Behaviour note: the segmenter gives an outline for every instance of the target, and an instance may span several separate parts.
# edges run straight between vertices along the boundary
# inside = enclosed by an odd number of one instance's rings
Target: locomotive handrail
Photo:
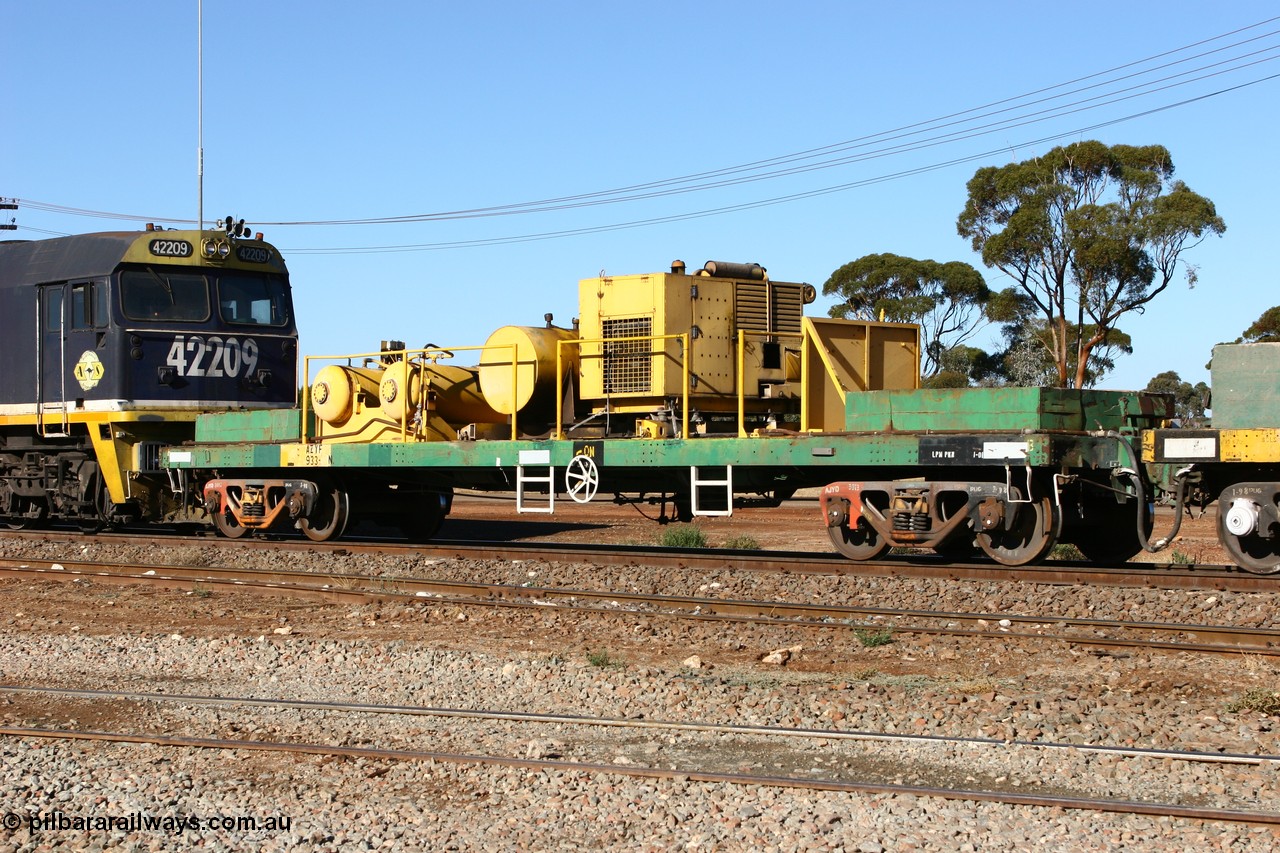
[[[593,339],[577,338],[557,341],[556,356],[556,439],[564,440],[563,400],[564,396],[563,381],[564,372],[563,353],[563,346],[576,346],[579,350],[579,359],[586,357],[582,352],[582,344],[593,344],[620,343],[648,341],[651,345],[658,341],[677,340],[681,342],[682,391],[681,412],[682,417],[681,432],[681,439],[688,439],[689,398],[690,394],[689,333],[660,335],[616,337]],[[658,355],[667,356],[665,349],[653,349],[647,354],[651,358]],[[596,358],[604,358],[608,354],[602,351],[589,357]],[[643,355],[643,353],[627,353],[627,355]]]
[[[420,387],[425,388],[425,359],[430,359],[431,363],[438,363],[441,358],[453,358],[456,352],[495,350],[502,349],[511,351],[511,384],[513,397],[518,388],[518,345],[514,343],[482,346],[448,347],[428,347],[416,349],[383,350],[375,352],[333,355],[310,355],[304,357],[304,371],[305,383],[300,401],[301,417],[301,443],[305,444],[313,438],[308,435],[307,428],[311,381],[310,365],[313,360],[335,362],[346,361],[348,367],[354,366],[353,361],[376,359],[381,361],[390,356],[409,363],[412,358],[423,357],[412,367],[419,372]],[[408,406],[400,417],[400,437],[403,442],[408,436]],[[511,415],[511,440],[519,438],[517,412],[513,411]],[[313,437],[318,440],[322,438],[317,424],[317,435]]]
[[[737,344],[737,379],[738,437],[743,438],[748,436],[745,426],[745,362],[746,340],[750,338],[772,339],[785,338],[791,338],[801,342],[801,358],[804,359],[804,334],[791,333],[763,332],[739,329]],[[785,353],[782,354],[781,367],[785,378],[786,372]],[[806,425],[802,424],[802,430]]]

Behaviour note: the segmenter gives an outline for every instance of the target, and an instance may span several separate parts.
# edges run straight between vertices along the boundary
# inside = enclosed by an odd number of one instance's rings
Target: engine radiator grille
[[[793,286],[776,286],[770,282],[738,282],[736,286],[735,301],[737,327],[742,330],[781,334],[799,334],[801,329],[801,318],[803,314],[803,296],[800,288]]]
[[[603,344],[603,389],[605,394],[617,394],[652,393],[652,355],[655,344],[649,339],[652,334],[652,317],[635,317],[602,320],[603,337],[608,339],[642,337],[647,340],[623,341]]]

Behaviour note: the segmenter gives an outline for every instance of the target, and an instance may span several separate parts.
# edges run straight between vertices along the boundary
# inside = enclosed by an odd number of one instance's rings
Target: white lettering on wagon
[[[1171,458],[1196,458],[1215,459],[1217,454],[1216,437],[1194,437],[1192,438],[1166,438],[1164,442],[1164,456]]]
[[[982,458],[986,460],[1015,459],[1024,460],[1028,455],[1028,442],[1003,442],[989,441],[983,443]]]

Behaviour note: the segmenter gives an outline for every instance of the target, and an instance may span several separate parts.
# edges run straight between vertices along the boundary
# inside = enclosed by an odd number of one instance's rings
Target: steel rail
[[[229,540],[220,537],[113,533],[84,534],[67,532],[0,531],[0,540],[8,538],[79,543],[96,540],[116,544],[173,546],[177,543],[223,548],[240,548],[344,554],[371,554],[458,559],[544,560],[550,562],[591,562],[599,565],[650,566],[710,570],[725,569],[802,574],[1010,582],[1246,592],[1280,592],[1280,578],[1247,573],[1233,566],[1142,563],[1108,567],[1054,560],[1035,566],[1007,567],[992,563],[954,563],[924,554],[857,563],[835,554],[800,551],[740,551],[721,549],[683,549],[518,541],[499,543],[440,539],[426,544],[346,539],[335,542],[319,542],[277,535]]]
[[[530,609],[553,607],[561,612],[654,617],[675,616],[684,619],[843,630],[878,629],[900,633],[1026,640],[1096,646],[1237,654],[1280,655],[1280,629],[1136,622],[1033,615],[1011,615],[736,600],[431,580],[413,578],[280,570],[232,569],[201,566],[149,566],[67,561],[0,559],[0,574],[63,581],[86,579],[119,584],[149,583],[184,589],[219,586],[230,591],[254,592],[330,602],[355,603],[390,601]],[[948,623],[1050,625],[1100,631],[1139,631],[1196,636],[1196,642],[1031,631],[987,630],[936,625],[889,623],[885,619],[910,619]],[[610,606],[579,605],[579,600],[606,601]],[[1202,642],[1204,637],[1217,638],[1218,642]],[[631,608],[615,606],[626,601]]]
[[[439,707],[242,697],[45,687],[25,685],[0,685],[0,694],[36,694],[92,700],[110,699],[133,702],[167,702],[196,705],[257,707],[277,710],[325,711],[431,717],[492,721],[682,731],[703,733],[796,738],[816,740],[844,740],[950,746],[970,746],[1059,750],[1131,758],[1176,760],[1199,763],[1256,765],[1280,763],[1280,754],[1262,754],[1207,752],[1048,741],[1009,740],[983,737],[954,737],[850,730],[760,726],[689,721],[639,719]]]
[[[1125,800],[1081,798],[974,789],[949,788],[700,770],[651,768],[625,765],[522,758],[463,753],[333,745],[309,742],[278,742],[64,729],[12,727],[0,727],[0,736],[135,744],[220,750],[246,750],[351,757],[377,760],[432,762],[583,773],[593,775],[605,774],[654,779],[678,779],[709,783],[776,787],[846,793],[900,795],[1103,812],[1265,825],[1280,825],[1280,813],[1214,808]]]

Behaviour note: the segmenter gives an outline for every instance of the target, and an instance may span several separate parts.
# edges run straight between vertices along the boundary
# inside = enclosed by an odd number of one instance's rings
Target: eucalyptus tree
[[[919,323],[921,327],[922,373],[928,378],[942,370],[944,354],[968,339],[987,322],[984,307],[991,296],[981,273],[969,263],[923,260],[885,253],[864,256],[848,263],[833,272],[822,288],[825,295],[840,295],[842,301],[828,310],[831,317]]]
[[[1140,311],[1171,284],[1181,266],[1191,287],[1197,282],[1196,268],[1183,262],[1183,254],[1211,234],[1221,235],[1226,228],[1213,203],[1173,177],[1174,163],[1164,146],[1109,146],[1093,140],[1060,147],[1024,162],[980,168],[968,184],[968,199],[956,226],[987,266],[1003,272],[1031,303],[1050,354],[1057,386],[1082,387],[1088,384],[1094,351],[1114,344],[1117,321],[1125,314]]]
[[[1261,343],[1280,342],[1280,305],[1265,310],[1252,325],[1246,329],[1236,343]]]
[[[1205,382],[1199,382],[1194,385],[1181,379],[1177,371],[1165,371],[1152,378],[1144,389],[1149,392],[1163,393],[1173,395],[1176,416],[1182,426],[1200,426],[1204,424],[1206,410],[1210,402],[1210,388]]]

